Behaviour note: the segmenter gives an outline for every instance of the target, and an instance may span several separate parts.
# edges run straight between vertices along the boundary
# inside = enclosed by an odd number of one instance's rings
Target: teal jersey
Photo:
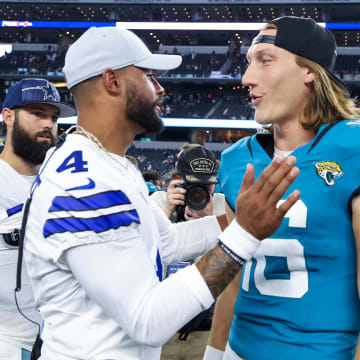
[[[234,317],[229,337],[230,346],[240,356],[248,360],[266,360],[270,359],[299,360],[351,359],[356,345],[360,324],[360,304],[357,289],[357,274],[355,241],[352,228],[351,200],[359,193],[360,179],[360,122],[344,120],[331,125],[322,126],[313,140],[292,153],[296,158],[300,173],[285,195],[282,201],[295,189],[301,190],[301,197],[286,215],[280,227],[270,238],[263,240],[253,257],[243,268],[241,285],[234,312]],[[241,140],[223,152],[218,178],[229,205],[234,209],[247,163],[253,163],[256,177],[271,163],[273,148],[273,139],[271,134],[258,134]]]

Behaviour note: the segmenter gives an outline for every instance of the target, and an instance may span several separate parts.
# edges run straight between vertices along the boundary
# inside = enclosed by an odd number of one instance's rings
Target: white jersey
[[[48,154],[40,173],[39,187],[35,190],[30,210],[25,239],[25,258],[34,291],[35,300],[44,320],[42,360],[105,359],[137,359],[146,360],[159,359],[161,348],[156,340],[152,345],[127,334],[136,326],[134,318],[125,313],[119,321],[115,321],[92,299],[74,276],[66,260],[66,252],[80,245],[117,243],[127,250],[132,247],[137,251],[148,256],[137,265],[137,259],[119,258],[119,266],[129,262],[128,272],[120,284],[114,283],[114,287],[129,283],[121,296],[129,313],[137,310],[132,308],[136,297],[142,297],[144,291],[152,292],[157,286],[162,289],[159,293],[162,297],[167,293],[176,299],[173,290],[166,291],[171,282],[164,281],[160,283],[156,273],[160,253],[172,261],[176,252],[171,245],[162,246],[158,218],[165,215],[156,214],[152,207],[147,188],[140,172],[125,158],[105,152],[89,139],[76,134],[70,134],[63,145],[52,155]],[[182,281],[178,287],[180,294],[202,292],[194,296],[193,305],[183,305],[194,308],[188,313],[179,307],[179,315],[184,323],[198,312],[210,306],[213,299],[205,283],[199,274],[200,280],[193,286]],[[201,245],[203,251],[213,245],[220,231],[215,219],[208,218],[203,225],[212,236]],[[130,281],[133,277],[147,280],[140,286],[137,281]],[[159,316],[165,311],[161,308]]]
[[[1,341],[30,351],[36,337],[38,327],[27,320],[20,314],[16,306],[14,298],[14,291],[16,284],[16,278],[18,251],[18,247],[9,245],[4,240],[2,235],[0,235],[0,337]],[[30,187],[35,177],[22,175],[17,172],[6,162],[0,159],[0,172],[1,176],[0,199],[0,233],[9,233],[16,229],[20,229],[21,225],[21,213],[22,205],[26,200],[29,194]],[[40,324],[42,320],[39,312],[35,310],[34,300],[30,284],[25,266],[22,270],[22,290],[17,295],[20,308],[25,315],[34,321]]]

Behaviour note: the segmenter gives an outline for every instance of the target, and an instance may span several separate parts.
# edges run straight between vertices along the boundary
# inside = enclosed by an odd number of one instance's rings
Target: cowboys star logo
[[[51,84],[48,81],[44,80],[45,85],[38,86],[32,87],[23,88],[22,91],[24,92],[30,90],[39,90],[43,92],[43,101],[55,101],[53,102],[59,101],[59,99],[56,93],[53,89]]]

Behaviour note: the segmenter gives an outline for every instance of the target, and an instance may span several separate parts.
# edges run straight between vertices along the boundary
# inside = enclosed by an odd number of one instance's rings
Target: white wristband
[[[222,243],[238,256],[246,261],[250,260],[260,244],[260,240],[256,239],[256,238],[241,227],[235,218],[226,229],[222,232],[218,238]]]
[[[204,355],[203,360],[222,360],[224,355],[224,351],[216,349],[217,348],[212,347],[209,345],[207,345]]]

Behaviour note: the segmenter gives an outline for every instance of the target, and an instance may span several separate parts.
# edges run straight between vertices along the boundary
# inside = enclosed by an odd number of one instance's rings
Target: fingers
[[[254,181],[255,173],[254,168],[252,164],[247,164],[246,167],[246,171],[242,181],[242,186],[241,184],[240,192],[244,192],[248,190],[253,183]]]
[[[270,196],[274,196],[279,200],[286,190],[286,189],[292,182],[295,178],[293,172],[291,176],[287,178],[288,174],[292,171],[296,162],[296,158],[294,156],[290,156],[284,160],[283,156],[282,159],[278,159],[282,162],[276,162],[280,165],[276,168],[274,167],[270,170],[274,170],[271,173],[267,171],[270,166],[266,169],[263,172],[260,176],[264,175],[261,180],[264,181],[262,187],[257,191],[261,191],[264,201],[268,200]],[[285,186],[286,187],[284,192],[278,196],[278,192],[279,194]],[[283,183],[284,178],[288,180]]]
[[[279,200],[283,198],[283,196],[299,174],[299,168],[295,167],[293,167],[279,183],[272,191],[270,195],[267,200],[267,204],[268,203],[273,206],[277,204]]]
[[[191,208],[187,205],[185,208],[185,214],[184,216],[186,220],[198,219],[206,216],[210,216],[215,215],[214,210],[214,206],[213,199],[211,196],[210,199],[206,207],[200,210],[195,210]]]
[[[202,217],[202,216],[199,215],[199,211],[194,210],[190,208],[186,205],[184,213],[184,217],[186,221],[187,221],[195,219]]]
[[[201,216],[210,216],[215,215],[214,209],[214,205],[213,198],[211,195],[210,198],[209,202],[205,208],[203,210],[203,215]]]
[[[187,221],[190,220],[199,219],[210,215],[201,210],[188,210],[187,212],[186,210],[184,216]],[[212,215],[214,214],[209,214]]]
[[[186,192],[186,191],[183,187],[179,186],[179,185],[183,183],[183,180],[173,180],[169,185],[167,191],[167,197],[180,194],[184,195]]]
[[[185,189],[176,189],[176,190],[168,194],[168,199],[180,200],[184,200],[185,198],[185,194],[186,192],[181,191]],[[177,190],[182,190],[180,191]]]
[[[256,192],[260,191],[263,187],[268,181],[270,179],[274,172],[276,172],[279,167],[283,164],[285,160],[284,156],[280,155],[275,158],[263,171],[255,182],[252,190]],[[293,156],[290,158],[294,158]]]
[[[266,238],[275,232],[281,224],[283,218],[287,212],[299,198],[300,194],[298,190],[294,191],[278,209],[277,206],[278,202],[282,199],[289,188],[299,174],[299,169],[294,166],[296,162],[296,158],[292,156],[285,158],[281,156],[275,159],[262,173],[254,183],[254,167],[247,165],[247,174],[245,174],[242,187],[238,195],[236,205],[236,218],[239,224],[247,231],[259,239]]]
[[[174,180],[173,180],[169,183],[168,190],[171,189],[173,189],[177,187],[175,186],[182,184],[184,181],[181,179],[176,179]]]
[[[185,200],[185,196],[186,190],[182,188],[176,187],[175,188],[169,189],[168,188],[167,197],[167,202],[172,205],[184,205]]]
[[[185,209],[184,213],[184,217],[186,221],[192,220],[194,215],[192,210],[188,208],[190,207],[186,206]]]
[[[299,190],[294,190],[282,204],[276,209],[275,213],[275,217],[280,221],[283,219],[286,214],[290,209],[299,199],[301,194]]]
[[[169,199],[168,198],[168,202],[170,206],[184,205],[185,203],[184,197],[176,199],[173,198]]]
[[[167,191],[167,200],[165,205],[164,205],[163,209],[166,215],[170,218],[171,214],[175,211],[177,205],[184,205],[185,203],[185,196],[186,190],[181,187],[177,187],[178,185],[183,183],[183,180],[172,180],[169,185]]]

